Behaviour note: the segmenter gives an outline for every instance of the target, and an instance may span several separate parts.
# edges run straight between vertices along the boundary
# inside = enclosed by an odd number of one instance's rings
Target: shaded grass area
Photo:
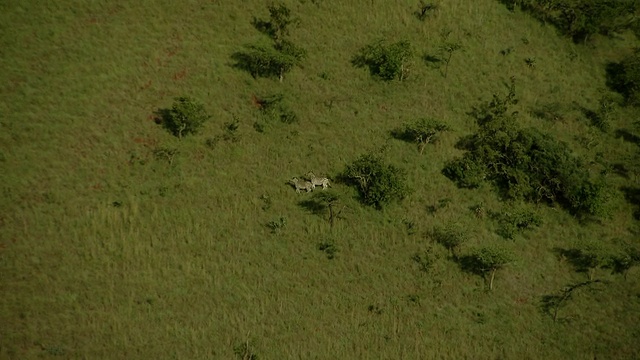
[[[540,308],[540,299],[587,278],[553,253],[553,247],[566,248],[576,239],[603,240],[634,237],[630,229],[637,225],[637,172],[629,164],[626,177],[611,175],[610,184],[617,192],[612,217],[584,225],[556,207],[530,205],[543,219],[541,227],[505,243],[519,259],[498,274],[497,289],[489,293],[481,276],[463,271],[423,234],[438,224],[461,220],[470,237],[460,253],[498,239],[490,221],[469,208],[481,203],[488,212],[509,210],[487,186],[476,190],[458,189],[440,173],[446,162],[462,153],[453,144],[476,129],[469,110],[503,90],[510,76],[517,76],[522,126],[537,126],[566,142],[579,155],[612,163],[627,161],[638,153],[633,113],[613,118],[611,133],[593,132],[573,103],[594,110],[606,81],[605,66],[633,42],[596,40],[592,48],[577,46],[523,14],[512,14],[496,1],[444,2],[423,22],[414,17],[414,4],[311,2],[286,2],[302,24],[291,36],[310,52],[301,69],[293,69],[282,84],[233,69],[231,55],[259,38],[250,21],[267,15],[260,2],[127,3],[72,1],[56,4],[6,2],[2,8],[0,112],[8,115],[0,120],[0,324],[0,358],[233,358],[244,343],[260,358],[572,358],[597,357],[622,359],[636,357],[640,315],[638,269],[630,269],[627,279],[602,271],[598,275],[609,281],[596,292],[580,291],[559,312],[563,322],[555,323]],[[327,213],[311,196],[296,193],[284,182],[309,171],[333,177],[364,152],[382,149],[385,159],[405,169],[414,195],[382,212],[362,207],[345,184],[332,184],[345,209],[332,227],[319,213]],[[358,49],[380,37],[410,41],[422,55],[436,53],[443,29],[451,30],[450,38],[463,44],[464,51],[453,55],[446,79],[416,57],[404,82],[380,83],[348,62]],[[154,111],[169,107],[174,97],[188,95],[202,100],[212,117],[198,135],[177,139],[154,122]],[[453,128],[420,153],[410,144],[390,140],[389,131],[408,121],[426,116],[436,118]],[[251,99],[276,92],[286,95],[299,123],[266,122],[262,134],[253,125],[263,118]],[[440,254],[426,273],[411,258],[430,247]],[[206,142],[224,134],[225,124],[237,120],[237,141]],[[264,224],[284,216],[287,224],[274,235]],[[332,260],[318,244],[331,244],[338,251]],[[528,57],[536,57],[536,68],[525,65]],[[541,109],[538,116],[528,116],[529,109]]]

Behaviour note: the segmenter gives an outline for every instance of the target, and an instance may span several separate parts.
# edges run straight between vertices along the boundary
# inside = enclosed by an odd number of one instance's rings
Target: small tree
[[[353,65],[360,68],[367,66],[373,76],[376,76],[383,80],[389,81],[397,78],[401,81],[406,78],[408,67],[408,63],[413,55],[413,50],[409,41],[401,41],[387,45],[382,39],[362,48],[359,52],[352,60]]]
[[[450,254],[455,258],[459,257],[458,256],[457,252],[463,243],[464,244],[468,239],[468,235],[460,225],[449,224],[444,227],[435,227],[432,232],[431,235],[435,240],[449,250]]]
[[[171,109],[164,109],[159,111],[161,117],[161,121],[164,127],[174,135],[181,139],[184,135],[197,133],[205,121],[211,118],[205,111],[203,104],[200,103],[188,97],[177,97],[174,102]]]
[[[512,253],[501,247],[495,246],[490,246],[477,249],[471,256],[474,261],[474,265],[476,266],[476,270],[485,273],[489,273],[490,275],[489,285],[491,291],[493,288],[493,283],[496,272],[508,264],[513,261],[514,257]]]
[[[640,265],[640,248],[636,245],[626,244],[623,249],[616,252],[611,258],[611,265],[614,272],[622,274],[626,278],[628,271],[633,267]]]
[[[277,77],[281,83],[285,74],[291,70],[294,66],[299,66],[306,57],[306,51],[302,48],[297,46],[286,38],[289,34],[289,26],[292,24],[297,24],[299,20],[290,18],[290,11],[285,5],[281,4],[275,5],[273,4],[268,6],[270,17],[269,21],[261,20],[254,17],[252,24],[257,30],[265,34],[271,39],[272,43],[268,44],[245,45],[246,51],[237,52],[232,55],[232,59],[236,61],[234,66],[250,73],[254,78],[261,77]]]
[[[362,155],[345,169],[342,176],[349,184],[356,186],[361,196],[361,200],[364,204],[374,206],[379,209],[393,201],[401,201],[409,192],[406,182],[406,173],[401,169],[389,164],[385,164],[379,156],[370,153]]]
[[[440,46],[440,51],[446,54],[445,55],[442,60],[444,60],[444,77],[446,78],[449,71],[449,64],[453,55],[453,53],[463,48],[461,44],[455,42],[447,41],[445,36],[444,42]]]
[[[325,216],[328,209],[329,215],[328,220],[330,224],[331,228],[333,228],[335,221],[346,207],[344,205],[338,210],[340,199],[339,195],[330,190],[314,193],[310,200],[304,200],[299,203],[299,205],[318,215]]]
[[[296,46],[289,42],[284,42],[283,45],[275,47],[263,44],[246,45],[246,52],[238,52],[232,55],[236,62],[235,66],[250,73],[254,78],[263,77],[273,77],[278,78],[281,83],[285,74],[291,70],[294,66],[299,66],[306,56],[305,50]]]
[[[441,133],[451,129],[445,124],[436,120],[426,118],[422,118],[412,123],[406,123],[400,128],[396,129],[391,132],[392,136],[398,139],[409,142],[413,142],[417,144],[420,153],[422,154],[424,149],[427,144],[435,142]]]
[[[587,240],[579,242],[574,248],[562,252],[564,256],[566,256],[578,272],[587,272],[589,280],[593,280],[597,269],[602,268],[613,267],[613,252],[612,248],[602,241]]]
[[[267,6],[270,14],[270,20],[268,21],[258,19],[254,17],[251,24],[259,31],[265,34],[278,44],[282,42],[285,37],[289,35],[289,26],[292,25],[298,24],[298,19],[291,19],[291,11],[284,4],[280,3],[281,4],[272,4]]]
[[[571,298],[575,290],[595,284],[601,282],[598,280],[591,281],[591,280],[588,281],[574,284],[567,286],[561,290],[558,294],[548,295],[543,296],[541,306],[543,311],[548,314],[552,316],[554,322],[557,321],[559,309],[565,306]]]

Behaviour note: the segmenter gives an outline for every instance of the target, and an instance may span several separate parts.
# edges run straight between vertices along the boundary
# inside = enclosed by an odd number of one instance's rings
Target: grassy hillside
[[[300,25],[291,29],[291,40],[307,50],[307,59],[282,81],[258,78],[233,67],[232,54],[265,37],[250,24],[253,17],[268,18],[266,1],[64,1],[59,4],[13,0],[0,3],[0,184],[0,358],[133,359],[248,359],[251,353],[262,359],[462,359],[567,358],[632,359],[640,357],[640,271],[633,267],[625,277],[602,268],[595,271],[596,282],[575,290],[559,309],[556,321],[543,308],[545,296],[561,294],[566,286],[588,281],[588,274],[574,269],[570,250],[587,241],[613,246],[640,239],[637,196],[639,175],[637,108],[619,106],[612,116],[608,133],[595,129],[585,115],[585,109],[595,111],[602,95],[615,95],[607,88],[605,66],[626,56],[639,41],[629,32],[610,38],[595,36],[586,44],[577,44],[519,10],[512,12],[496,0],[445,1],[423,22],[414,16],[418,1],[286,1]],[[512,75],[516,82],[518,126],[537,128],[568,144],[595,173],[612,167],[605,180],[612,191],[610,216],[583,222],[558,206],[506,202],[487,184],[477,189],[460,189],[441,172],[446,163],[464,152],[455,146],[459,139],[478,130],[470,111],[498,94],[505,95]],[[384,160],[405,170],[412,193],[403,201],[379,210],[359,204],[355,190],[334,180],[332,191],[340,197],[341,216],[331,228],[325,214],[319,215],[300,205],[313,194],[298,194],[286,182],[311,170],[335,180],[347,164],[366,152],[381,152]],[[465,270],[429,233],[436,227],[457,224],[469,238],[459,251],[463,255],[482,245],[496,244],[511,250],[516,260],[497,272],[493,291],[483,277]],[[410,41],[416,51],[406,81],[380,81],[350,63],[357,50],[379,38]],[[178,139],[154,122],[156,111],[170,106],[177,96],[190,96],[202,102],[211,117],[199,134]],[[421,117],[437,118],[453,129],[419,153],[416,146],[390,138],[389,130]],[[543,225],[506,240],[496,234],[498,225],[491,215],[518,207],[538,214]],[[265,122],[255,104],[255,98],[283,93],[300,123]],[[444,35],[462,46],[451,58],[446,78],[423,57],[437,54]],[[224,141],[224,124],[238,120],[237,141]],[[286,224],[274,234],[266,224],[282,218]],[[333,244],[336,254],[332,259],[318,244]],[[255,121],[265,124],[264,133],[254,130]],[[540,118],[549,108],[556,115]]]

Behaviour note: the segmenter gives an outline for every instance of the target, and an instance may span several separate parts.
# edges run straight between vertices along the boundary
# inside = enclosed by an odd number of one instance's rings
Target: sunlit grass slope
[[[521,12],[511,13],[496,0],[444,1],[423,23],[414,16],[418,1],[286,1],[301,25],[291,30],[291,40],[308,50],[308,58],[282,81],[255,78],[233,67],[232,54],[263,36],[250,25],[253,17],[267,18],[266,1],[24,1],[8,0],[0,6],[0,359],[223,359],[242,358],[242,349],[263,359],[631,359],[640,357],[640,282],[636,268],[625,277],[600,270],[595,275],[604,282],[576,292],[559,312],[559,322],[541,310],[541,298],[587,278],[557,253],[582,240],[638,240],[638,222],[619,188],[638,186],[638,173],[608,176],[613,192],[611,217],[583,224],[558,207],[525,205],[541,214],[543,225],[510,241],[498,237],[491,217],[476,217],[471,208],[480,204],[490,213],[509,210],[488,185],[475,190],[459,189],[440,172],[446,162],[463,153],[454,146],[459,138],[476,130],[470,111],[495,93],[504,95],[510,78],[515,76],[520,126],[534,126],[565,142],[588,161],[599,157],[612,164],[637,161],[638,144],[614,137],[614,129],[631,129],[638,110],[619,109],[607,134],[592,127],[579,108],[596,110],[598,99],[607,92],[604,65],[625,55],[638,41],[629,35],[577,45]],[[413,193],[402,202],[379,211],[359,205],[353,190],[337,182],[332,186],[344,209],[334,226],[298,204],[310,194],[297,194],[285,181],[311,171],[333,178],[362,153],[383,150],[385,160],[406,170]],[[493,292],[482,277],[462,271],[443,248],[424,235],[434,227],[459,222],[471,237],[461,253],[483,244],[501,244],[515,253],[517,260],[497,273]],[[409,40],[417,52],[406,81],[379,82],[349,62],[359,48],[381,37],[390,41]],[[169,107],[176,96],[190,96],[201,101],[212,117],[199,134],[178,140],[154,122],[154,111]],[[434,117],[453,128],[420,155],[415,146],[389,138],[390,129],[421,117]],[[263,134],[252,127],[261,117],[251,98],[284,93],[298,116],[299,124],[268,123]],[[437,53],[444,34],[463,47],[452,56],[446,78],[421,59]],[[223,124],[239,120],[238,141],[210,141],[223,133]],[[557,121],[539,119],[531,113],[556,103],[563,117]],[[430,249],[435,262],[427,274],[411,258]],[[321,242],[333,242],[337,251],[333,260],[317,248]],[[265,224],[282,218],[287,224],[274,235]],[[170,160],[161,149],[178,150]]]

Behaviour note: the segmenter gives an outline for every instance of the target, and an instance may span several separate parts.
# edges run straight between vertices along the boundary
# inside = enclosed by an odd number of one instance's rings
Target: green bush
[[[407,175],[405,171],[393,165],[385,164],[379,156],[372,154],[364,154],[346,168],[341,176],[348,183],[354,186],[358,189],[362,202],[367,205],[374,206],[379,209],[393,201],[399,201],[405,198],[409,191],[406,182]]]
[[[478,188],[487,177],[486,167],[481,163],[476,162],[469,156],[464,156],[448,162],[445,166],[442,172],[448,178],[455,182],[458,187],[463,188]]]
[[[637,13],[639,9],[637,0],[499,0],[512,10],[518,5],[524,10],[541,20],[555,25],[562,33],[573,38],[574,42],[586,42],[594,34],[598,33],[608,35],[627,29],[637,27],[638,19]]]
[[[162,125],[174,135],[181,139],[184,135],[197,133],[205,121],[211,118],[206,112],[202,104],[188,97],[177,97],[174,102],[171,109],[166,109],[160,110]]]
[[[449,250],[450,254],[457,258],[457,252],[462,245],[468,240],[468,235],[466,231],[460,226],[456,224],[448,224],[445,226],[436,226],[432,231],[431,236],[434,240],[442,245]]]
[[[372,75],[378,77],[383,80],[389,81],[397,78],[401,81],[406,78],[408,68],[408,63],[413,55],[413,49],[408,41],[401,41],[387,45],[382,39],[362,48],[359,52],[352,60],[352,64],[357,67],[368,67]]]
[[[291,110],[283,94],[273,94],[260,98],[256,98],[256,101],[262,115],[267,120],[279,121],[286,124],[293,124],[298,122],[298,118],[295,112]]]
[[[504,212],[494,215],[494,216],[498,222],[498,228],[496,232],[505,239],[513,239],[515,235],[521,233],[525,230],[540,226],[542,224],[542,220],[540,216],[534,212],[529,210],[520,209],[512,212]]]

